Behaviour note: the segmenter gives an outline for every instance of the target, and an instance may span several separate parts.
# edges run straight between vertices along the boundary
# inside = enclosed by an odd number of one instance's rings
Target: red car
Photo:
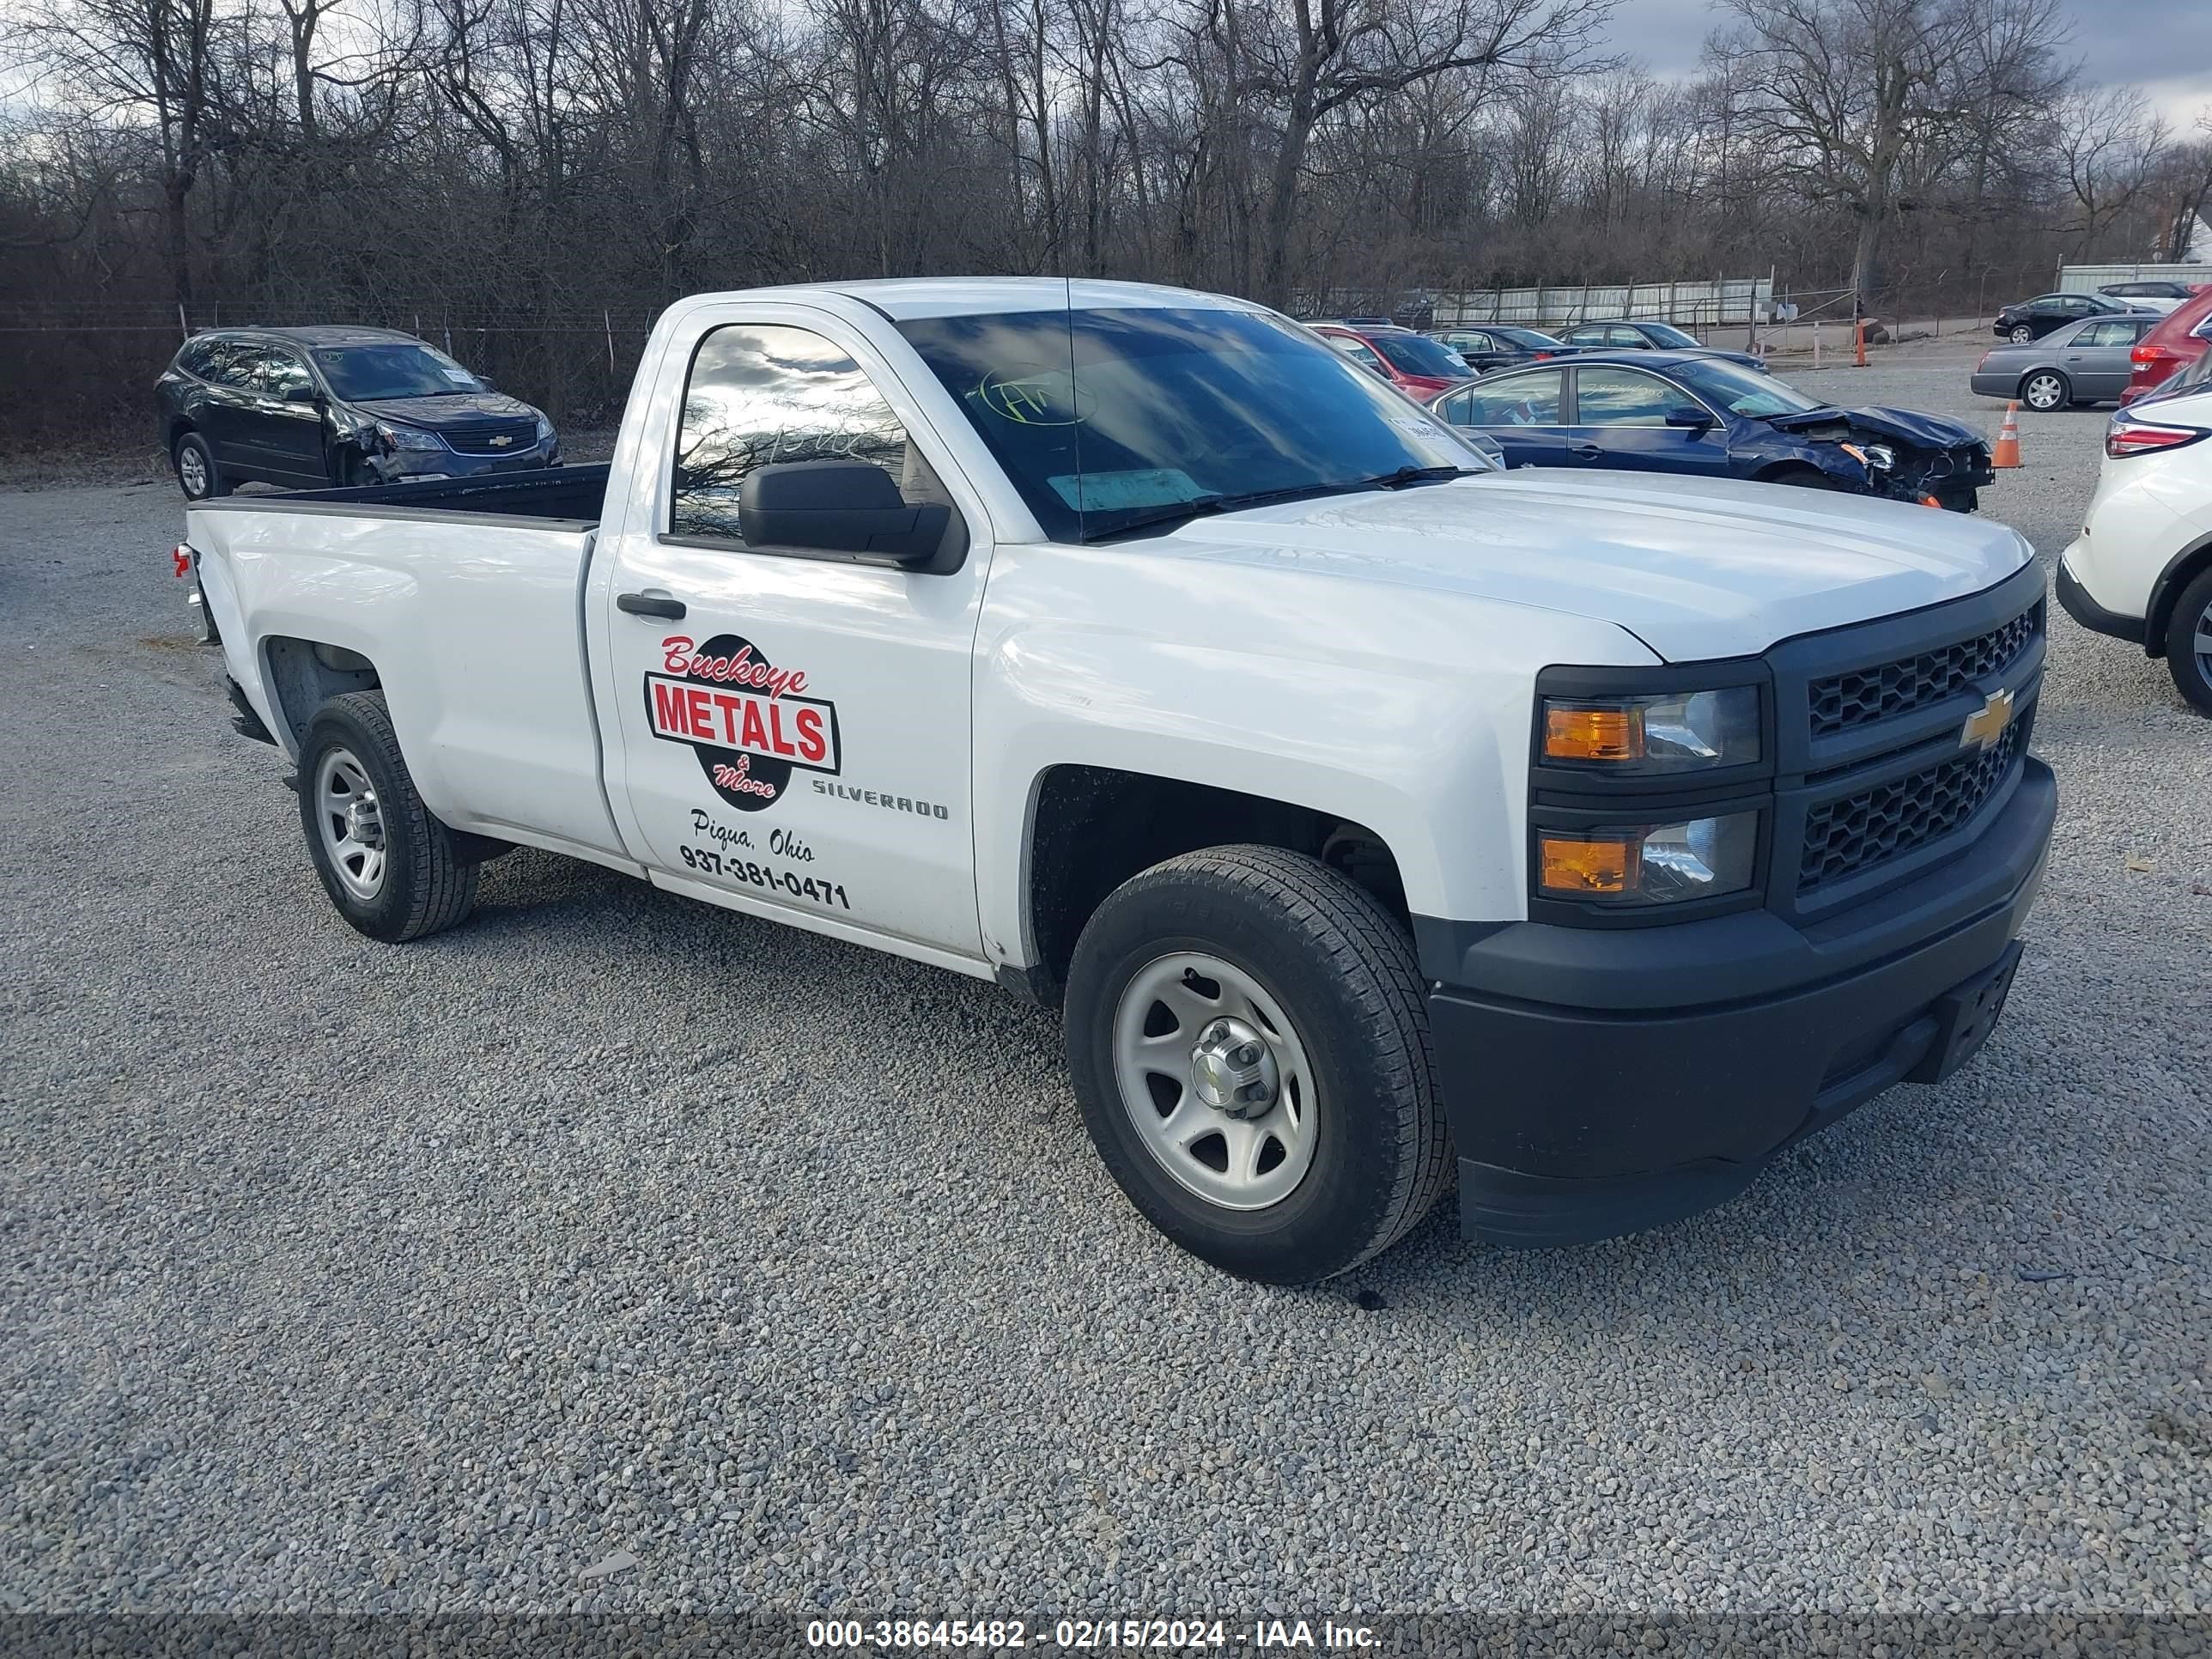
[[[1464,359],[1444,345],[1409,329],[1317,322],[1307,325],[1332,345],[1420,403],[1474,377]]]
[[[2130,351],[2132,368],[2130,383],[2120,398],[2123,406],[2152,391],[2204,355],[2212,341],[2212,288],[2204,288],[2161,319]]]

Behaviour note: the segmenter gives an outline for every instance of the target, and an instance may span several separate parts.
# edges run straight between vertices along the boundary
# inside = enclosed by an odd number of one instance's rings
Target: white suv
[[[2142,646],[2153,657],[2164,656],[2179,693],[2199,711],[2212,714],[2212,382],[2191,374],[2190,383],[2130,405],[2114,416],[2106,439],[2106,459],[2080,536],[2061,557],[2056,586],[2062,605],[2081,625]]]

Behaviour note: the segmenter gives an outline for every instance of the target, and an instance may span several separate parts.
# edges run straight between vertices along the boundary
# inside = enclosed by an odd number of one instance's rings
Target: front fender
[[[1030,817],[1041,779],[1056,765],[1080,764],[1208,785],[1364,823],[1389,846],[1414,913],[1476,921],[1524,915],[1527,770],[1534,673],[1552,662],[1650,664],[1657,657],[1613,624],[1484,599],[1286,571],[1258,572],[1158,556],[1123,545],[1093,550],[1004,548],[996,556],[980,635],[974,696],[978,900],[985,945],[994,961],[1023,968],[1035,961],[1026,906]],[[1098,584],[1102,555],[1122,562]]]

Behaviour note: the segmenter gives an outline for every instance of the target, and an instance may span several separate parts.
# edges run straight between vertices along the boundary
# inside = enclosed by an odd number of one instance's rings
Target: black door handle
[[[688,611],[684,602],[672,599],[641,593],[622,593],[617,596],[616,602],[618,609],[629,614],[675,620],[684,618]]]

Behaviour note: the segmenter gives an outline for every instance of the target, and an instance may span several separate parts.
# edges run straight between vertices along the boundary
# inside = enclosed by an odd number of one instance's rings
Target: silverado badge
[[[1981,708],[1966,720],[1960,732],[1961,746],[1977,747],[1985,750],[1996,742],[2008,728],[2014,715],[2014,695],[2008,689],[1990,695]]]

